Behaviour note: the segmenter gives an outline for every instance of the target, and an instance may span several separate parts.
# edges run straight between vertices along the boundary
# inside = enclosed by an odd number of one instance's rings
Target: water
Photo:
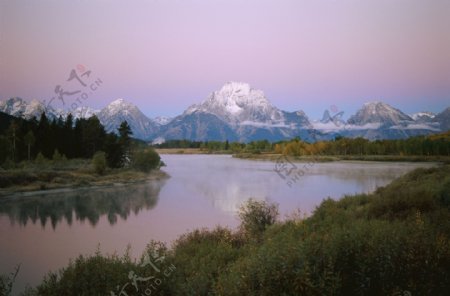
[[[326,196],[337,199],[346,194],[370,192],[417,167],[427,167],[433,164],[415,163],[344,162],[296,164],[297,168],[304,170],[304,175],[294,182],[275,172],[275,162],[241,160],[222,155],[163,155],[162,159],[168,166],[163,169],[171,175],[170,179],[137,185],[96,189],[73,190],[68,192],[4,199],[0,200],[0,274],[10,273],[18,263],[22,265],[15,284],[15,293],[22,290],[27,283],[33,286],[39,283],[47,272],[67,265],[70,259],[82,254],[92,254],[99,248],[102,252],[123,254],[129,243],[132,247],[131,255],[138,258],[148,242],[152,239],[166,242],[170,245],[178,236],[190,230],[206,227],[211,228],[220,225],[234,228],[238,225],[236,211],[241,203],[250,198],[279,203],[281,218],[297,209],[308,215]]]

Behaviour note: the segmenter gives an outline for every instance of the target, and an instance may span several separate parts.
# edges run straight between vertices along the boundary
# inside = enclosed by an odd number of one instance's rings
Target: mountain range
[[[248,83],[228,82],[221,89],[211,93],[202,103],[191,105],[181,114],[173,118],[161,117],[151,119],[141,112],[138,107],[122,99],[117,99],[101,110],[95,110],[87,106],[83,106],[71,111],[74,118],[86,118],[96,115],[108,131],[116,131],[121,122],[126,120],[131,127],[134,137],[148,141],[162,141],[170,139],[185,139],[201,141],[224,140],[245,142],[264,139],[276,141],[298,137],[310,141],[333,138],[338,135],[349,137],[363,137],[371,140],[403,138],[419,135],[425,135],[450,130],[450,107],[438,114],[423,112],[409,115],[385,103],[377,101],[366,103],[346,121],[342,118],[343,112],[332,112],[326,110],[321,120],[312,120],[301,110],[289,112],[278,109],[264,95],[263,91],[251,88]],[[69,111],[49,109],[36,99],[30,102],[16,97],[0,102],[0,112],[27,119],[40,116],[44,110],[50,119],[67,116]]]

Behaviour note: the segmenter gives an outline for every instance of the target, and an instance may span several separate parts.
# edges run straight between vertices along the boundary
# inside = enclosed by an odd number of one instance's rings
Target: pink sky
[[[19,96],[29,100],[52,98],[56,84],[71,86],[66,81],[70,71],[79,64],[85,65],[104,84],[84,103],[99,109],[118,97],[134,102],[148,116],[166,115],[171,116],[181,113],[187,106],[201,101],[228,81],[242,81],[264,91],[274,105],[288,111],[303,110],[314,118],[320,117],[324,109],[335,104],[349,116],[365,102],[373,100],[382,100],[407,112],[427,110],[438,112],[450,105],[450,1],[440,0],[312,0],[304,1],[272,0],[225,0],[59,1],[13,1],[1,0],[0,5],[0,99]]]

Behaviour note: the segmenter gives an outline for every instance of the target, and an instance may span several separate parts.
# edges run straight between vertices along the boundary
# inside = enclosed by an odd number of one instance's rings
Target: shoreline
[[[84,175],[82,176],[66,175],[67,178],[72,178],[68,183],[59,183],[48,181],[37,180],[25,185],[14,185],[2,188],[0,188],[0,201],[11,198],[24,197],[47,193],[51,194],[60,193],[76,190],[91,189],[97,189],[116,186],[124,186],[142,183],[153,180],[161,180],[170,178],[170,175],[164,171],[160,170],[156,170],[146,173],[130,170],[126,170],[102,175]],[[96,178],[93,180],[86,180],[86,178]],[[26,171],[25,171],[22,173],[31,173]],[[8,172],[12,174],[17,172]]]
[[[161,149],[154,149],[161,155],[230,155],[234,158],[249,160],[264,161],[276,161],[283,157],[285,157],[294,162],[322,162],[345,161],[368,161],[391,162],[436,162],[450,164],[450,156],[435,156],[413,155],[311,155],[295,156],[272,153],[264,153],[257,154],[248,152],[234,153],[231,151],[209,151],[198,148],[165,148]]]
[[[233,154],[232,157],[234,158],[258,161],[276,161],[283,157],[287,158],[293,162],[323,162],[346,161],[389,162],[423,162],[450,163],[450,156],[411,156],[389,155],[349,155],[345,156],[341,155],[337,156],[331,155],[320,155],[298,156],[294,156],[270,153],[264,154],[241,153],[239,154]]]

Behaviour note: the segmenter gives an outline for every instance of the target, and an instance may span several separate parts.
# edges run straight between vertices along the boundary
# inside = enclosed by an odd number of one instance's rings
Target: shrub
[[[47,161],[47,160],[44,155],[40,152],[39,152],[36,157],[35,159],[35,163],[39,165],[45,164]]]
[[[153,149],[146,149],[146,150],[135,152],[132,159],[132,166],[136,169],[144,172],[148,172],[153,169],[157,169],[160,168],[161,164],[161,160],[159,154]]]
[[[52,159],[54,163],[57,163],[61,161],[62,160],[62,156],[59,152],[58,149],[56,149],[53,154]]]
[[[273,204],[269,204],[265,201],[258,201],[253,199],[249,199],[245,204],[240,207],[238,215],[240,219],[241,223],[240,228],[241,230],[247,238],[252,239],[260,240],[264,232],[270,225],[274,224],[278,215],[278,209],[277,205]]]
[[[105,152],[101,151],[99,151],[95,153],[93,157],[92,162],[94,169],[97,174],[102,174],[105,172],[106,168],[106,156]]]
[[[0,275],[0,295],[4,296],[8,296],[12,294],[11,293],[15,280],[20,269],[20,265],[18,265],[15,269],[15,271],[10,273],[9,275]]]

